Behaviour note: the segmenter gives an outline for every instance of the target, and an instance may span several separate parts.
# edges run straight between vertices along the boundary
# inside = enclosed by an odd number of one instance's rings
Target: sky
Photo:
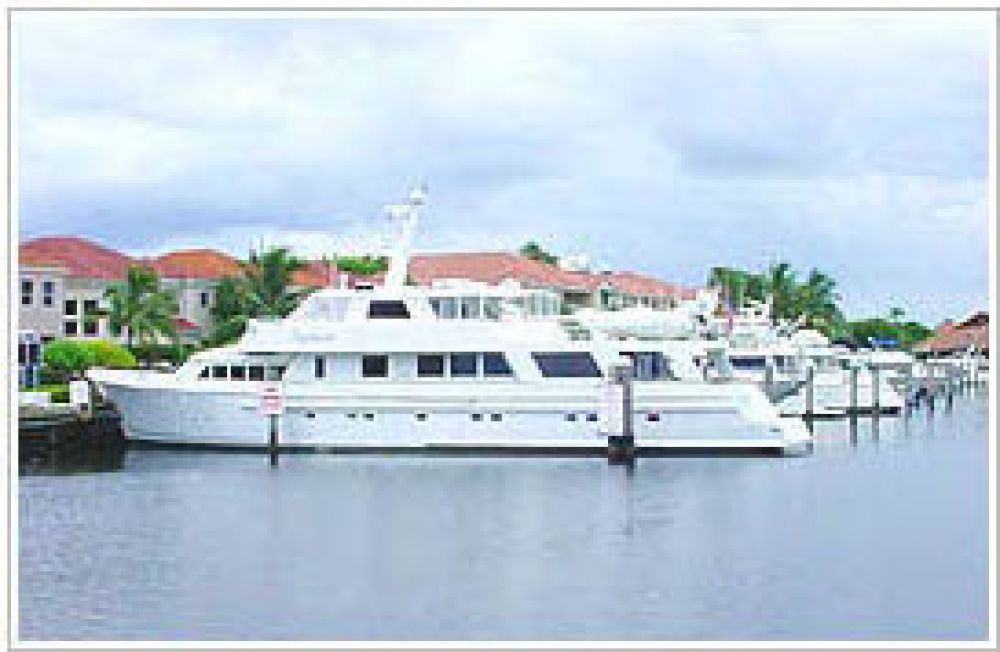
[[[412,183],[427,182],[430,198],[414,244],[418,251],[512,250],[531,238],[560,255],[585,255],[594,267],[632,270],[687,284],[703,284],[712,265],[759,269],[783,259],[804,274],[814,266],[836,278],[848,317],[883,315],[901,305],[910,317],[932,323],[988,307],[990,287],[988,185],[989,61],[994,22],[992,13],[669,12],[320,14],[125,14],[38,12],[14,15],[14,122],[20,238],[76,234],[132,253],[153,254],[180,247],[215,247],[243,256],[253,244],[289,245],[305,256],[370,249],[384,230],[383,205],[403,199]]]

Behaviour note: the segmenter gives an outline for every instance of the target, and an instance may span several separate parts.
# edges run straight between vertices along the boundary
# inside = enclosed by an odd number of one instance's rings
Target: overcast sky
[[[993,14],[748,14],[714,13],[393,15],[293,19],[182,18],[133,13],[129,18],[92,13],[15,15],[14,29],[20,235],[76,234],[133,252],[153,253],[181,246],[213,246],[243,255],[254,238],[297,245],[301,254],[365,246],[381,226],[381,205],[399,199],[414,180],[427,180],[431,200],[418,234],[418,250],[511,250],[531,237],[560,254],[587,254],[596,265],[633,269],[683,283],[701,283],[711,265],[762,267],[779,257],[804,270],[816,265],[838,279],[849,315],[884,314],[894,304],[929,322],[989,304],[988,135],[989,50]]]

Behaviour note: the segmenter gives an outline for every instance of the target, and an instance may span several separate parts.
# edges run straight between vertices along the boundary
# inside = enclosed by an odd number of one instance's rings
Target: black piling
[[[279,414],[269,414],[269,434],[268,449],[270,464],[277,467],[279,459],[278,432],[278,424]]]

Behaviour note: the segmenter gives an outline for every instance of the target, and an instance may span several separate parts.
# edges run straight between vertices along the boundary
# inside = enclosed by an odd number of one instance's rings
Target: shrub
[[[69,388],[68,384],[45,384],[30,388],[24,388],[20,391],[37,392],[44,392],[49,394],[52,403],[69,403]]]
[[[80,373],[95,364],[95,354],[85,341],[70,339],[60,339],[49,343],[44,347],[43,360],[45,367],[57,378],[65,380],[71,375]]]
[[[132,353],[122,346],[110,341],[104,340],[93,340],[82,343],[90,350],[94,360],[94,365],[112,368],[131,368],[136,366],[137,362],[135,357]]]

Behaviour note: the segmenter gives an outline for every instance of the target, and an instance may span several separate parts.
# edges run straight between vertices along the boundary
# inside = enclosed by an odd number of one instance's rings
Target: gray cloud
[[[322,20],[143,19],[48,13],[18,15],[15,20],[21,234],[79,233],[119,246],[150,249],[200,238],[242,253],[248,232],[361,232],[416,177],[432,183],[432,214],[424,227],[426,247],[506,248],[536,236],[567,252],[588,251],[593,259],[697,283],[711,264],[763,265],[771,255],[830,270],[841,279],[850,310],[887,309],[889,301],[919,305],[922,318],[937,319],[988,299],[986,190],[990,16],[973,14],[600,14]]]

